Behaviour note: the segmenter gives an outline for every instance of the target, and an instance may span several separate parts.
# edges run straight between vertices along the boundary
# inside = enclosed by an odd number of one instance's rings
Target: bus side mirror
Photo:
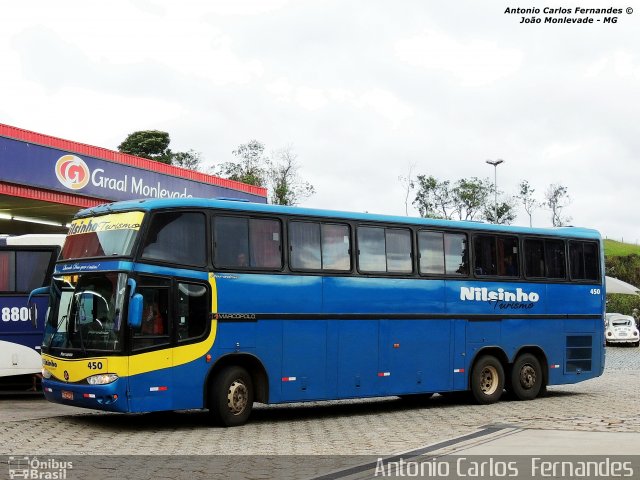
[[[141,327],[142,321],[143,299],[142,294],[134,294],[131,298],[129,303],[128,316],[128,321],[129,327],[136,329]]]
[[[32,297],[36,295],[49,294],[50,292],[50,286],[38,288],[30,292],[27,303],[29,311],[29,318],[34,328],[37,328],[37,305],[32,301]]]

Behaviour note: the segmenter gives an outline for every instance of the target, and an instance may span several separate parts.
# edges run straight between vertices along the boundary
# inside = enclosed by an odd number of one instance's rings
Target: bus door
[[[467,370],[466,335],[467,321],[462,319],[451,320],[452,326],[452,359],[451,370],[453,373],[453,390],[466,390],[468,385],[467,379],[468,377]]]
[[[140,277],[136,291],[143,296],[143,305],[142,322],[140,328],[131,330],[131,354],[128,359],[130,412],[137,412],[172,409],[173,383],[172,379],[173,351],[171,347],[170,294],[171,289],[169,280],[146,277]]]

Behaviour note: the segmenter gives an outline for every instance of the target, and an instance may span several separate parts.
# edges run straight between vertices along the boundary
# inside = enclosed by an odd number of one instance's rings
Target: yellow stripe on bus
[[[214,274],[209,274],[209,281],[212,291],[212,311],[214,318],[211,323],[211,328],[208,337],[202,341],[197,343],[127,356],[96,357],[80,359],[66,359],[43,354],[42,359],[43,367],[51,373],[56,379],[71,382],[77,382],[85,379],[90,376],[102,373],[113,373],[121,377],[140,374],[181,365],[194,361],[206,355],[214,344],[217,332],[217,320],[214,316],[217,312],[217,289]]]

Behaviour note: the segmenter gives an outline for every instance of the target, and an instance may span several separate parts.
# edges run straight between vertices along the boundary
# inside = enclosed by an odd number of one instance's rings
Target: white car
[[[640,334],[636,326],[634,318],[631,316],[614,313],[607,313],[605,319],[605,339],[607,344],[630,343],[636,346],[640,346]]]

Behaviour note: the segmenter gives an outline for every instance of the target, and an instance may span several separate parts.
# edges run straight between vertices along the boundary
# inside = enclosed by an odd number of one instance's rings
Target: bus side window
[[[52,256],[52,252],[40,251],[18,251],[16,254],[16,264],[18,269],[16,277],[16,291],[23,292],[28,292],[43,285],[49,264]]]
[[[141,258],[177,264],[181,264],[197,266],[204,266],[206,262],[206,240],[205,215],[201,213],[189,212],[167,212],[154,215],[145,240]]]
[[[468,275],[469,271],[468,252],[467,244],[468,245],[466,234],[456,233],[445,233],[444,237],[445,251],[445,257],[446,275]]]
[[[498,275],[501,276],[515,277],[519,276],[519,256],[518,237],[509,237],[497,236],[497,243],[498,265]]]
[[[134,332],[134,339],[133,348],[137,350],[141,349],[169,343],[169,331],[168,327],[169,307],[169,288],[155,285],[139,286],[137,290],[143,297],[143,304],[142,323],[139,329]]]
[[[386,260],[387,272],[394,273],[412,273],[413,269],[412,254],[411,234],[410,230],[390,228],[385,230],[386,252]]]
[[[202,285],[183,283],[178,283],[177,288],[177,333],[178,341],[184,341],[200,337],[207,331],[207,324],[209,320],[210,306],[209,298],[206,287]]]
[[[420,256],[419,268],[421,274],[444,274],[445,272],[444,234],[442,232],[420,231],[418,234],[418,245]]]
[[[322,266],[321,251],[321,241],[320,224],[313,222],[291,222],[289,228],[290,258],[290,262],[292,270],[320,270]]]
[[[590,280],[599,280],[599,263],[598,248],[597,244],[589,242],[585,242],[583,250],[584,257],[585,271],[585,279]]]
[[[15,292],[15,253],[12,251],[0,251],[0,292]]]
[[[584,265],[582,248],[584,247],[582,242],[573,242],[569,242],[569,255],[571,278],[579,280],[585,278],[584,273]]]
[[[361,272],[386,272],[385,236],[383,228],[371,227],[365,227],[361,226],[357,228],[358,244],[358,265]]]
[[[497,275],[497,260],[495,240],[495,236],[479,235],[474,237],[474,271],[476,275]]]
[[[218,216],[214,218],[214,263],[216,267],[229,268],[238,267],[245,268],[249,266],[249,228],[248,219],[236,217]]]
[[[249,234],[250,244],[250,267],[270,269],[279,269],[282,267],[281,230],[279,220],[263,219],[250,219],[250,226]]]
[[[387,273],[412,273],[413,269],[411,237],[411,231],[407,229],[393,228],[369,227],[361,226],[357,228],[358,244],[358,263],[360,271],[364,272]]]
[[[512,237],[488,235],[477,235],[474,240],[475,262],[475,271],[476,275],[515,277],[519,276],[519,262],[518,237]]]
[[[322,266],[324,270],[332,270],[347,271],[351,270],[351,261],[350,254],[351,250],[350,243],[350,230],[348,225],[334,224],[322,224]]]
[[[597,244],[592,242],[569,241],[569,253],[571,278],[575,280],[599,280],[599,263],[598,248]]]
[[[565,242],[562,240],[545,240],[545,255],[547,267],[546,275],[548,278],[559,279],[566,279],[566,265]]]
[[[279,220],[220,216],[216,216],[214,220],[214,265],[221,268],[264,269],[278,269],[282,268],[281,227]]]
[[[525,267],[525,275],[529,278],[540,278],[545,277],[545,249],[544,240],[534,239],[527,239],[524,243]]]

